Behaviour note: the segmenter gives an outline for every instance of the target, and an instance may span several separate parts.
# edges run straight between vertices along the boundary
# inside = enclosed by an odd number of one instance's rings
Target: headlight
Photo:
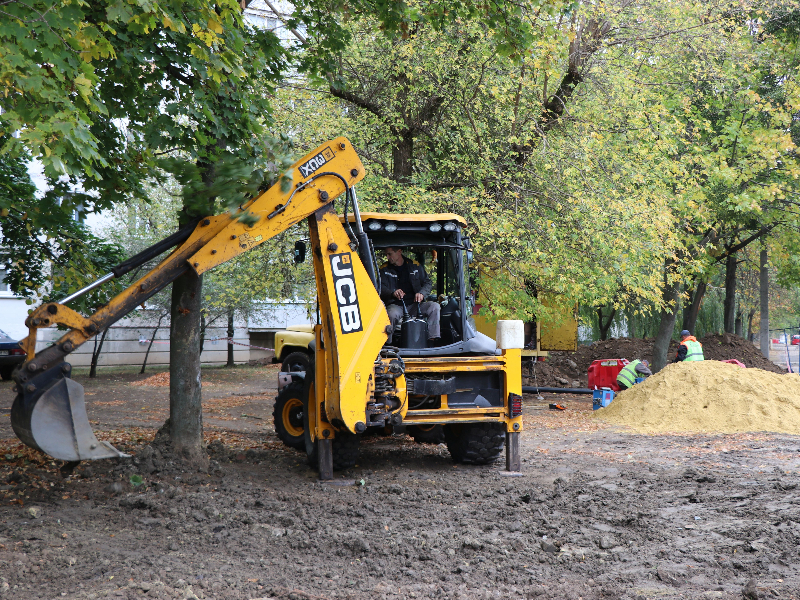
[[[453,222],[449,222],[444,225],[444,230],[447,231],[454,231],[457,229],[457,225]]]
[[[385,227],[385,231],[389,232],[393,232],[397,230],[397,225],[394,223],[387,223]]]
[[[442,226],[438,223],[434,223],[429,226],[429,230],[432,232],[439,232],[442,228]]]
[[[370,221],[367,226],[369,230],[376,231],[381,229],[382,228],[382,224],[380,222],[376,221]]]

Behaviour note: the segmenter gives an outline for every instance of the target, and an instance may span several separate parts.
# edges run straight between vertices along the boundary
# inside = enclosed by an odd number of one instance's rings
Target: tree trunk
[[[736,313],[735,322],[735,335],[743,338],[743,312],[740,308]]]
[[[597,309],[598,320],[598,324],[600,331],[600,340],[607,340],[608,336],[608,332],[613,322],[614,317],[617,309],[612,307],[611,312],[604,322],[604,317],[602,309],[602,306]]]
[[[635,320],[634,309],[630,309],[625,311],[628,328],[628,334],[631,339],[636,338],[636,325]]]
[[[652,372],[658,372],[667,365],[669,346],[673,334],[678,308],[678,303],[680,288],[679,283],[671,283],[668,279],[675,262],[668,258],[665,262],[665,280],[662,295],[664,306],[660,313],[660,321],[658,331],[654,341]]]
[[[99,345],[97,342],[97,338],[95,338],[95,347],[92,356],[89,377],[94,379],[96,376],[96,371],[100,352],[102,351],[102,347],[107,333],[109,328],[106,328],[103,332],[100,338]]]
[[[398,137],[395,144],[392,149],[392,154],[393,176],[396,181],[401,182],[408,182],[413,174],[413,156],[414,138],[413,133],[406,131],[402,131]]]
[[[202,276],[198,276],[192,271],[188,271],[173,282],[172,291],[170,336],[170,439],[173,450],[176,454],[185,458],[191,465],[203,468],[207,467],[208,458],[203,448],[203,432],[201,398],[200,349],[200,329]]]
[[[140,372],[140,374],[144,374],[149,355],[151,349],[160,326],[163,319],[166,315],[166,313],[162,313],[159,317],[157,324],[154,330],[144,358]]]
[[[201,308],[200,322],[199,345],[199,354],[201,357],[204,347],[205,335],[207,327],[206,317]]]
[[[731,334],[735,333],[735,302],[736,274],[737,266],[736,253],[730,253],[726,259],[725,278],[724,320],[724,332]]]
[[[747,340],[753,342],[754,340],[754,334],[752,328],[752,322],[756,311],[753,308],[748,314]]]
[[[761,353],[767,358],[769,357],[769,288],[768,255],[765,236],[761,238],[760,265],[760,324],[759,337]]]
[[[235,367],[234,358],[234,346],[232,342],[234,334],[234,311],[230,310],[228,313],[228,322],[227,335],[228,339],[227,350],[227,360],[226,367]]]
[[[684,307],[682,323],[682,329],[690,331],[694,334],[701,304],[707,288],[707,281],[696,281],[695,288],[693,291],[691,302]]]

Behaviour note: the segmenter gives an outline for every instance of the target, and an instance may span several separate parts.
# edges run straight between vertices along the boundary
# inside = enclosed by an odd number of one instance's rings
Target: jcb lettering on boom
[[[334,153],[330,147],[326,147],[323,151],[318,154],[299,166],[298,168],[303,178],[308,177],[328,162],[334,158]]]
[[[342,333],[344,334],[362,331],[361,316],[357,296],[350,253],[343,253],[330,256],[335,292],[340,317]]]

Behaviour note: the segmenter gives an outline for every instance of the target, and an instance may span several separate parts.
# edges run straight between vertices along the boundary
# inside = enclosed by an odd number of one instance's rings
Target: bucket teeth
[[[57,459],[68,461],[93,460],[127,456],[107,442],[97,440],[91,428],[86,412],[83,386],[67,377],[62,365],[56,365],[32,379],[15,398],[11,414],[12,427],[21,441]]]

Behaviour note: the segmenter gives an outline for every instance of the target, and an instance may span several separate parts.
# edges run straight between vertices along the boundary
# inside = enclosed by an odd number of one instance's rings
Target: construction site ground
[[[278,372],[275,366],[203,369],[204,420],[211,457],[209,472],[185,472],[147,445],[168,414],[168,391],[164,374],[149,381],[158,385],[133,385],[149,376],[123,370],[102,370],[95,380],[77,372],[76,379],[85,386],[88,412],[98,436],[133,454],[133,458],[80,464],[71,474],[61,473],[62,464],[22,446],[13,435],[8,418],[13,398],[10,381],[0,387],[0,598],[30,599],[153,598],[287,599],[524,598],[591,600],[800,598],[800,436],[757,433],[728,435],[634,434],[595,420],[589,396],[525,395],[525,429],[521,439],[522,477],[505,477],[502,462],[487,466],[454,465],[444,445],[417,445],[407,435],[363,439],[358,466],[336,476],[351,485],[319,484],[304,455],[281,446],[270,422]]]

